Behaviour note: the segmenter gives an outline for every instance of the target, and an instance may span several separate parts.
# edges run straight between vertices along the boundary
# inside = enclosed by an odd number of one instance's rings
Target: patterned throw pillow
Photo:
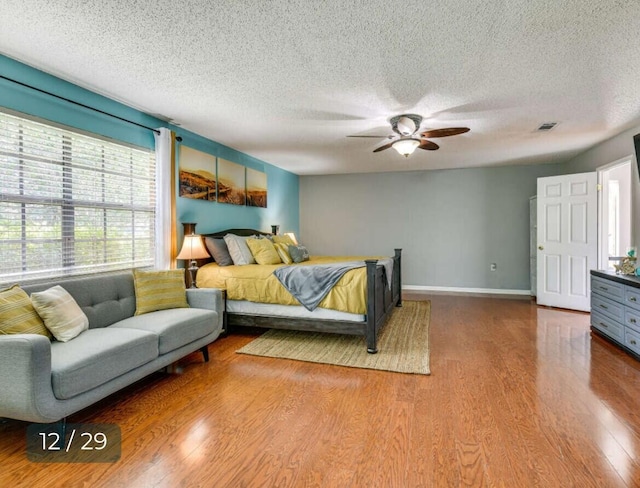
[[[0,291],[0,334],[40,334],[50,339],[53,338],[34,308],[28,294],[17,285],[14,285],[7,289]]]
[[[293,262],[288,250],[288,245],[281,243],[275,243],[274,246],[282,262],[286,264],[292,264]]]
[[[184,276],[184,269],[174,269],[176,270],[154,271],[148,271],[134,270],[134,284],[136,299],[136,308],[135,315],[139,315],[153,311],[176,308],[188,308]]]
[[[87,317],[71,295],[62,286],[55,286],[47,290],[40,292],[35,292],[31,294],[31,300],[34,307],[37,312],[44,321],[46,328],[52,333],[56,340],[62,342],[66,342],[74,338],[84,331],[88,329],[89,322]]]
[[[299,263],[304,261],[308,261],[310,257],[307,249],[305,246],[297,245],[299,246],[290,245],[288,248],[289,253],[294,263]]]
[[[270,239],[266,239],[248,238],[246,242],[256,262],[261,265],[278,264],[282,262],[278,253]]]
[[[234,265],[240,265],[255,264],[255,260],[246,242],[249,236],[239,236],[232,234],[228,234],[224,236],[224,240],[227,245],[230,254],[233,261]]]
[[[219,238],[205,237],[205,244],[209,252],[212,256],[215,262],[220,266],[228,266],[234,264],[226,243],[223,238]]]

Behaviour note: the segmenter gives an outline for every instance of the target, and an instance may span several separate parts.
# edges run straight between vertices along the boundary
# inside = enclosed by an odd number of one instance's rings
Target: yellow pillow
[[[184,269],[180,269],[160,271],[144,271],[133,269],[136,301],[136,308],[135,315],[139,315],[150,312],[167,309],[178,308],[188,308],[184,277]]]
[[[26,292],[17,285],[14,285],[7,289],[0,291],[0,334],[8,335],[11,334],[39,334],[51,339],[52,337],[50,333],[46,328],[41,318],[37,313],[33,306],[30,298]]]
[[[294,245],[296,245],[290,237],[286,235],[276,235],[272,236],[272,241],[276,244]]]
[[[246,242],[253,256],[257,263],[262,265],[273,264],[278,264],[282,262],[273,244],[270,240],[265,238],[264,239],[248,238]]]
[[[288,245],[283,243],[276,243],[274,245],[278,254],[280,257],[283,263],[288,264],[292,264],[293,262],[288,250]]]
[[[45,327],[51,332],[57,341],[66,342],[74,338],[84,331],[88,329],[89,322],[87,317],[75,300],[62,286],[58,285],[41,292],[35,292],[31,294],[31,301],[35,309],[44,322]]]

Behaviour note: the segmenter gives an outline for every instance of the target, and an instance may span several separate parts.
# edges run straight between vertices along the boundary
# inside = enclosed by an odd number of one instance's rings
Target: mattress
[[[246,315],[275,316],[279,317],[300,318],[361,322],[365,321],[365,314],[356,314],[321,308],[317,308],[312,312],[301,306],[293,306],[269,304],[258,303],[246,301],[231,300],[227,300],[226,308],[228,313],[236,313]]]

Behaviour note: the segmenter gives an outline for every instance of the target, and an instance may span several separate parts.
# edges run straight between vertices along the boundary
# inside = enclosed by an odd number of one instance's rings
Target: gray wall
[[[636,246],[640,246],[640,179],[638,175],[638,169],[635,163],[635,151],[633,143],[633,135],[640,133],[640,126],[638,126],[610,139],[579,155],[565,164],[565,173],[576,173],[593,171],[600,167],[618,160],[630,155],[634,156],[632,167],[632,243]]]
[[[538,165],[429,171],[345,175],[301,176],[300,181],[300,240],[309,247],[312,254],[349,255],[391,255],[396,247],[403,248],[403,285],[474,288],[529,290],[529,197],[536,194],[536,178],[564,173],[558,165]],[[489,271],[490,263],[497,263],[497,272]]]

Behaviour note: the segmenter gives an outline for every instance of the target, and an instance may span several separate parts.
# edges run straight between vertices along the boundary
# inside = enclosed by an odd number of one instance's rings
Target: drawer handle
[[[632,296],[633,297],[629,297],[629,301],[634,302],[638,301],[637,300],[636,297]]]
[[[607,291],[608,291],[608,287],[600,286],[599,288],[602,290]]]
[[[599,304],[600,307],[604,309],[608,309],[609,308],[605,305],[601,304]]]
[[[636,345],[636,341],[632,339],[631,341],[630,339],[630,342],[632,345]]]
[[[630,323],[634,323],[635,324],[637,322],[635,318],[630,318],[629,321]]]
[[[607,327],[609,326],[601,322],[598,324],[605,328],[609,328]]]

